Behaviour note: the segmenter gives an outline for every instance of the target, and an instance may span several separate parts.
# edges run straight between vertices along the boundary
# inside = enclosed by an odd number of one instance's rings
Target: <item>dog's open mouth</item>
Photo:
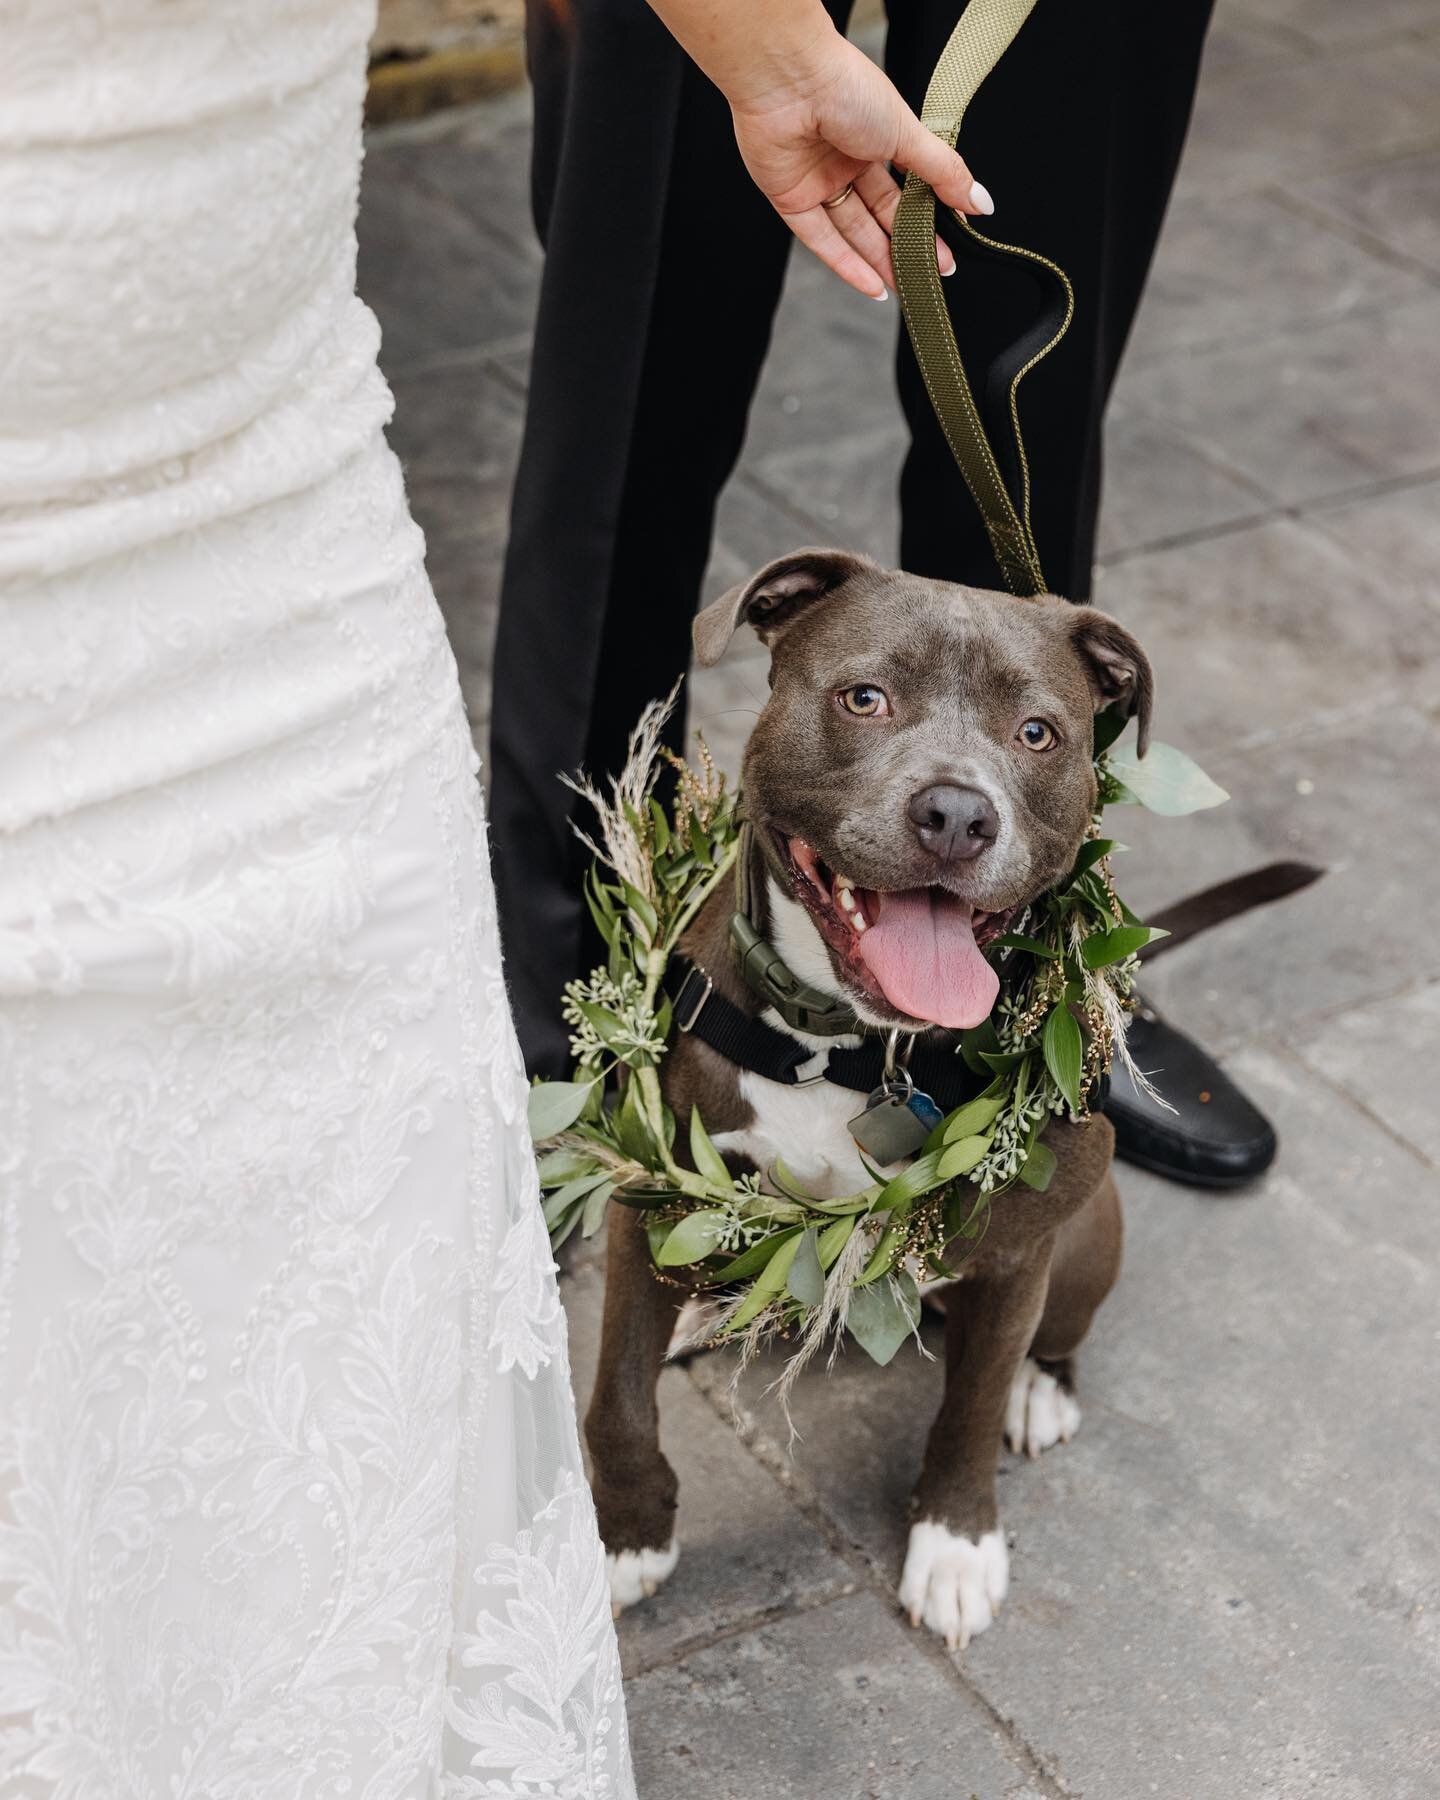
[[[800,837],[780,839],[796,878],[796,892],[827,942],[859,985],[900,1014],[952,1029],[972,1028],[988,1017],[998,995],[999,979],[982,949],[1006,930],[1015,908],[988,913],[936,886],[891,890],[864,889],[830,867]]]

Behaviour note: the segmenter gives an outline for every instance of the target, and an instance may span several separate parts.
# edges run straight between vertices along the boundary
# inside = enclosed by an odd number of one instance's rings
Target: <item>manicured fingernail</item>
[[[953,275],[957,266],[951,257],[948,268],[942,263],[939,267],[939,272],[942,278],[947,278]]]
[[[991,215],[994,211],[994,205],[993,200],[987,189],[978,181],[973,181],[969,196],[970,202],[977,212],[983,215]]]
[[[879,292],[871,296],[877,302],[885,302],[888,298],[888,291],[883,288]]]

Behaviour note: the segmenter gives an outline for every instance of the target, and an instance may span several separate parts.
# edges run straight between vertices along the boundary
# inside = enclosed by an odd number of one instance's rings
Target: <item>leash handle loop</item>
[[[1050,297],[1039,326],[1028,331],[998,359],[987,386],[986,401],[1003,435],[1009,480],[998,459],[960,355],[939,273],[935,247],[935,196],[932,187],[912,172],[907,176],[892,228],[892,259],[907,330],[942,431],[981,515],[1007,590],[1022,597],[1047,591],[1029,516],[1029,470],[1019,423],[1017,392],[1021,380],[1060,341],[1073,315],[1073,289],[1060,266],[1036,253],[986,237],[962,214],[955,215],[976,255],[1019,257],[1048,288]],[[969,101],[1032,12],[1036,0],[969,0],[941,55],[922,104],[921,122],[954,149]]]

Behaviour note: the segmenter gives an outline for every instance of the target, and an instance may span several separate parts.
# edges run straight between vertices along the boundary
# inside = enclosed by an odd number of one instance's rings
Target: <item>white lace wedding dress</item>
[[[384,427],[391,399],[376,369],[377,325],[354,295],[354,220],[369,0],[0,0],[0,1791],[10,1800],[308,1800],[633,1794],[604,1569],[578,1455],[564,1332],[523,1126],[524,1089],[502,982],[471,746],[448,648]]]

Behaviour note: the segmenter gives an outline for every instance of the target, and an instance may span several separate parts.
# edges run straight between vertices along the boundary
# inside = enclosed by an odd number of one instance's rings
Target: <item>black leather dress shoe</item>
[[[1260,1175],[1274,1160],[1278,1142],[1272,1125],[1198,1044],[1143,1005],[1131,1020],[1128,1037],[1132,1058],[1176,1111],[1168,1112],[1135,1084],[1117,1057],[1104,1110],[1116,1130],[1116,1153],[1125,1160],[1187,1184],[1215,1189],[1236,1188]]]

